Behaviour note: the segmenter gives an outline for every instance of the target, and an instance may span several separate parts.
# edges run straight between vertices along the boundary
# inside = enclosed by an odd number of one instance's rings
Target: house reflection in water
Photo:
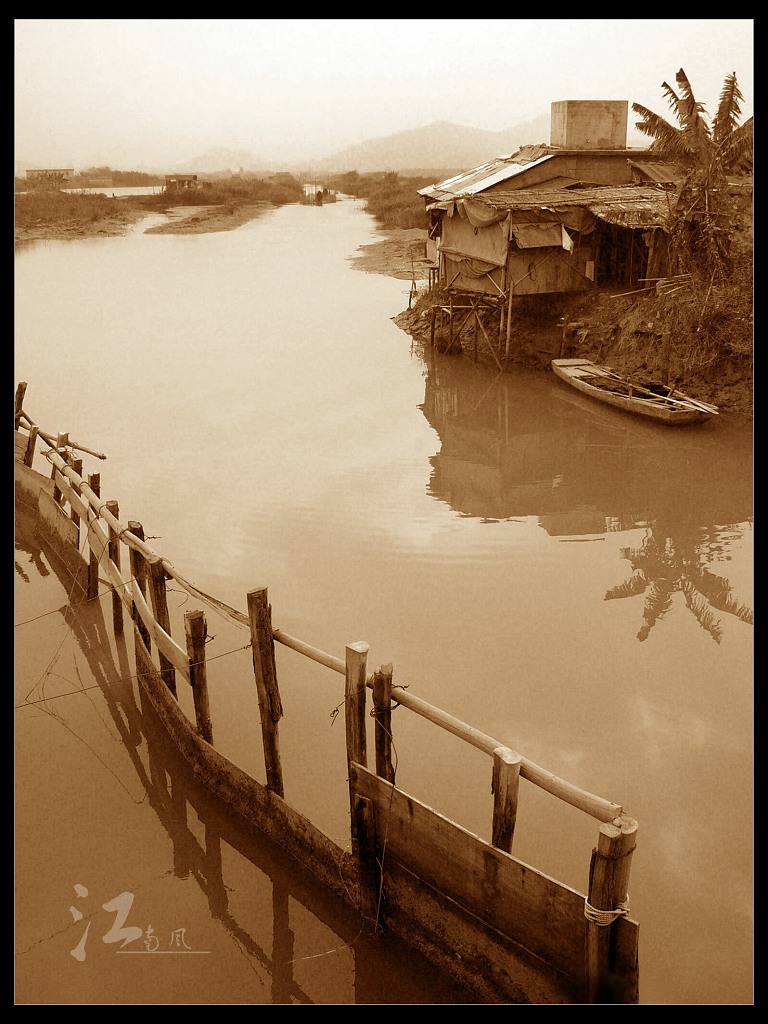
[[[495,521],[533,517],[551,537],[577,539],[644,528],[647,532],[639,550],[624,548],[631,575],[606,595],[605,600],[647,592],[644,622],[637,637],[644,640],[657,618],[662,616],[674,590],[681,590],[700,625],[717,641],[719,633],[710,609],[720,609],[751,623],[753,614],[730,594],[728,580],[703,568],[718,544],[718,532],[729,525],[752,520],[751,451],[744,437],[731,437],[722,424],[674,430],[595,405],[586,397],[571,394],[547,372],[525,369],[489,377],[462,360],[428,350],[426,354],[425,397],[422,412],[441,440],[441,450],[432,457],[428,493],[463,516]]]

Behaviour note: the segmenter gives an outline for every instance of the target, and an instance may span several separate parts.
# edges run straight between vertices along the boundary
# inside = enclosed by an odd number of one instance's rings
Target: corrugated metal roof
[[[663,184],[675,183],[683,179],[679,170],[672,164],[653,161],[630,160],[627,162],[653,181]]]
[[[482,203],[498,210],[564,210],[570,208],[586,208],[597,217],[607,222],[635,228],[648,228],[666,225],[674,195],[656,186],[623,186],[579,189],[525,190],[502,192],[474,196],[472,201]]]
[[[462,173],[437,184],[426,187],[418,191],[419,195],[440,200],[453,198],[463,195],[475,195],[492,186],[508,180],[525,170],[550,158],[550,154],[545,153],[534,159],[520,158],[517,154],[514,159],[508,157],[496,159]]]

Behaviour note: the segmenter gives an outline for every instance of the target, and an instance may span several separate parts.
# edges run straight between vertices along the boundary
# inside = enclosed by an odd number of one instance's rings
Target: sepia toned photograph
[[[14,1005],[754,1005],[753,19],[15,19],[14,34]]]

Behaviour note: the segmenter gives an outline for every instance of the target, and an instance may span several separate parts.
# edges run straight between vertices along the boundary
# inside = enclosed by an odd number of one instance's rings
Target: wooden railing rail
[[[167,574],[192,594],[205,596],[185,580],[172,564],[112,514],[107,505],[74,470],[45,434],[37,435],[52,446],[45,456],[56,466],[58,485],[82,518],[89,522],[89,532],[95,520],[89,518],[89,513],[98,515],[129,549],[142,554],[150,564],[159,562]],[[620,817],[624,811],[621,805],[588,792],[548,771],[522,755],[518,755],[520,759],[519,773],[521,777],[566,803],[603,822],[611,822]],[[497,749],[509,749],[504,742],[469,725],[413,694],[403,684],[392,684],[392,697],[394,701],[494,758]],[[158,647],[163,646],[163,655],[186,676],[188,672],[184,653],[156,622],[145,602],[124,596],[122,600],[136,604],[145,627],[153,634],[157,629]],[[275,641],[342,675],[346,673],[346,662],[276,628],[271,631]],[[114,586],[120,586],[124,582],[115,565],[106,568]],[[235,609],[227,609],[243,625],[249,625],[248,616]],[[97,535],[99,548],[107,539],[102,535]],[[373,689],[373,674],[366,681],[367,687]]]
[[[627,910],[625,900],[637,826],[620,805],[586,791],[549,772],[498,740],[416,696],[407,685],[393,683],[391,664],[367,674],[368,643],[360,641],[347,644],[343,660],[273,626],[266,586],[249,591],[247,615],[196,588],[146,541],[142,524],[133,520],[122,523],[117,501],[102,499],[99,473],[83,478],[82,460],[74,457],[73,449],[104,459],[104,455],[70,440],[67,434],[43,432],[22,409],[25,384],[16,391],[15,430],[28,430],[28,442],[16,445],[17,457],[30,469],[38,441],[49,448],[44,453],[51,466],[52,511],[57,524],[68,503],[71,523],[63,535],[79,549],[82,527],[90,548],[83,560],[83,590],[89,599],[98,597],[100,566],[111,586],[114,632],[122,635],[125,612],[133,624],[138,679],[153,668],[177,704],[176,672],[191,685],[195,721],[189,724],[214,758],[223,756],[215,752],[207,683],[206,652],[207,627],[203,611],[188,611],[184,617],[185,648],[172,638],[167,601],[167,581],[173,579],[186,591],[250,630],[254,677],[258,693],[267,792],[285,800],[277,725],[283,714],[274,656],[276,642],[345,677],[345,722],[353,855],[358,867],[361,905],[364,914],[378,921],[380,894],[384,883],[375,802],[382,791],[364,780],[368,760],[366,690],[372,689],[376,764],[373,783],[396,785],[392,756],[392,710],[402,706],[492,758],[491,789],[493,796],[492,847],[511,854],[518,807],[519,779],[524,779],[601,822],[598,846],[594,848],[586,907],[584,987],[591,1002],[611,1001],[616,959],[616,923]],[[129,572],[122,571],[120,554],[123,543],[128,549]],[[154,643],[160,670],[151,661]]]

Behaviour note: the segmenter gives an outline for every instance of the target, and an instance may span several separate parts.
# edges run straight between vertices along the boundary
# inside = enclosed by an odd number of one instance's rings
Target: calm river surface
[[[16,249],[15,379],[29,382],[25,408],[37,423],[109,455],[85,470],[101,472],[101,496],[118,500],[121,520],[140,520],[152,545],[198,588],[243,611],[251,588],[268,586],[273,625],[339,658],[354,640],[370,643],[369,670],[391,661],[395,682],[581,787],[618,803],[639,822],[629,896],[631,916],[640,922],[640,1001],[664,1004],[751,1003],[753,974],[753,630],[752,425],[736,416],[681,430],[636,422],[572,393],[549,372],[520,369],[500,376],[461,358],[423,352],[390,321],[407,306],[409,283],[359,271],[349,259],[380,236],[357,200],[322,207],[287,206],[225,234],[143,234],[152,216],[124,237],[27,244]],[[143,749],[151,728],[131,720],[128,704],[91,691],[87,713],[75,713],[72,696],[17,712],[17,977],[21,1002],[141,1002],[141,971],[116,976],[103,946],[84,964],[67,955],[84,928],[70,909],[88,903],[110,922],[98,906],[127,888],[136,895],[132,915],[143,928],[161,908],[174,929],[206,929],[211,955],[197,981],[177,968],[154,980],[155,1002],[452,1002],[460,996],[414,956],[358,937],[355,922],[292,879],[261,894],[251,874],[278,871],[273,853],[252,854],[155,732],[153,771],[119,751]],[[280,738],[287,799],[344,847],[349,847],[344,762],[343,679],[278,645],[276,659],[284,710]],[[484,839],[491,829],[490,759],[399,707],[392,716],[399,786]],[[247,632],[207,608],[210,684],[215,744],[258,778],[263,778]],[[585,893],[599,823],[522,782],[514,852],[519,859]],[[62,680],[86,661],[98,681],[119,673],[93,640],[104,624],[93,621],[61,656],[67,614],[59,614],[44,645],[16,626],[17,703],[49,696],[29,689],[56,654]],[[158,850],[143,889],[124,873],[158,843],[151,824],[181,847],[157,773],[197,809],[184,834],[204,844],[208,859],[172,873]],[[67,603],[31,539],[17,536],[17,624]],[[49,792],[70,794],[36,816],[23,802],[24,786],[42,786],[34,744],[52,773]],[[116,814],[115,779],[131,809]],[[67,749],[79,735],[77,781]],[[47,960],[27,951],[38,948],[46,928]],[[175,616],[193,607],[178,594]],[[66,807],[67,829],[50,824]]]

